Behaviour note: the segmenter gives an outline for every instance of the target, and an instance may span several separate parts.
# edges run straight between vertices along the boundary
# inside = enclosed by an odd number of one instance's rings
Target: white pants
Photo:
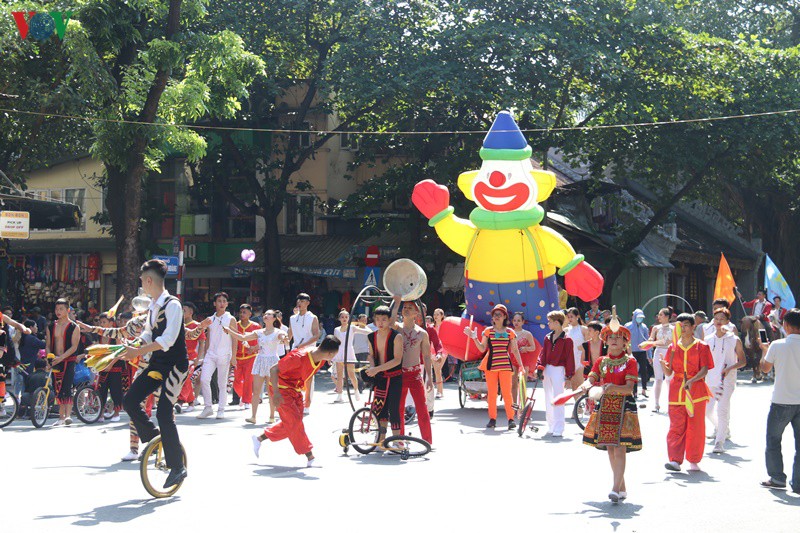
[[[706,411],[706,418],[716,427],[716,432],[715,443],[724,443],[729,432],[730,411],[730,407],[732,395],[736,386],[737,371],[735,370],[727,373],[726,377],[721,385],[721,392],[719,388],[711,388],[711,396]]]
[[[548,431],[554,435],[562,435],[564,430],[565,420],[565,409],[563,405],[554,407],[551,403],[553,399],[564,391],[565,372],[565,368],[560,366],[546,365],[544,372],[544,383],[546,414],[546,419],[548,426]]]
[[[219,390],[218,394],[219,400],[218,407],[218,411],[224,411],[227,400],[227,389],[229,369],[232,354],[217,354],[209,352],[205,355],[201,372],[201,391],[204,401],[205,408],[213,408],[213,404],[211,386],[211,382],[214,372],[217,371],[217,382]]]

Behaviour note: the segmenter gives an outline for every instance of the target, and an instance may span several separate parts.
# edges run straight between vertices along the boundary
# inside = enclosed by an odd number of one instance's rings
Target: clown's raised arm
[[[416,184],[412,196],[413,203],[429,220],[429,225],[435,228],[439,236],[445,244],[457,254],[466,257],[468,253],[470,244],[477,232],[477,227],[468,220],[457,217],[453,214],[454,208],[449,205],[449,190],[444,186],[436,184],[433,180],[425,180]]]

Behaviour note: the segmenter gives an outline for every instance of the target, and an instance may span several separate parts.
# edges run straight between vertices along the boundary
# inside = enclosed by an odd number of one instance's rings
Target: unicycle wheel
[[[140,466],[140,476],[144,487],[150,495],[156,498],[164,498],[174,495],[182,485],[183,481],[169,487],[163,488],[165,482],[170,470],[167,466],[162,443],[161,436],[157,436],[148,443],[142,456]],[[181,446],[182,457],[184,468],[188,465],[185,449]]]

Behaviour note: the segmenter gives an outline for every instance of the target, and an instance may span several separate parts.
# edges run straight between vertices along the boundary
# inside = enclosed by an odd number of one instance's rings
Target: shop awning
[[[82,216],[80,209],[75,205],[63,202],[34,199],[10,194],[0,194],[0,204],[2,210],[13,211],[25,211],[30,213],[30,229],[67,229],[79,227]]]
[[[91,238],[75,239],[62,237],[60,238],[18,240],[11,240],[8,249],[8,255],[27,254],[70,253],[89,253],[105,251],[112,251],[116,250],[115,240],[111,237],[105,238]]]

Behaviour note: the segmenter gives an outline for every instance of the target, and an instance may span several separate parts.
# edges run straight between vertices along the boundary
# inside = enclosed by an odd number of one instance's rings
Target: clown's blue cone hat
[[[502,111],[497,116],[491,128],[484,139],[480,153],[480,157],[484,160],[507,160],[516,161],[531,158],[532,150],[509,111]]]

